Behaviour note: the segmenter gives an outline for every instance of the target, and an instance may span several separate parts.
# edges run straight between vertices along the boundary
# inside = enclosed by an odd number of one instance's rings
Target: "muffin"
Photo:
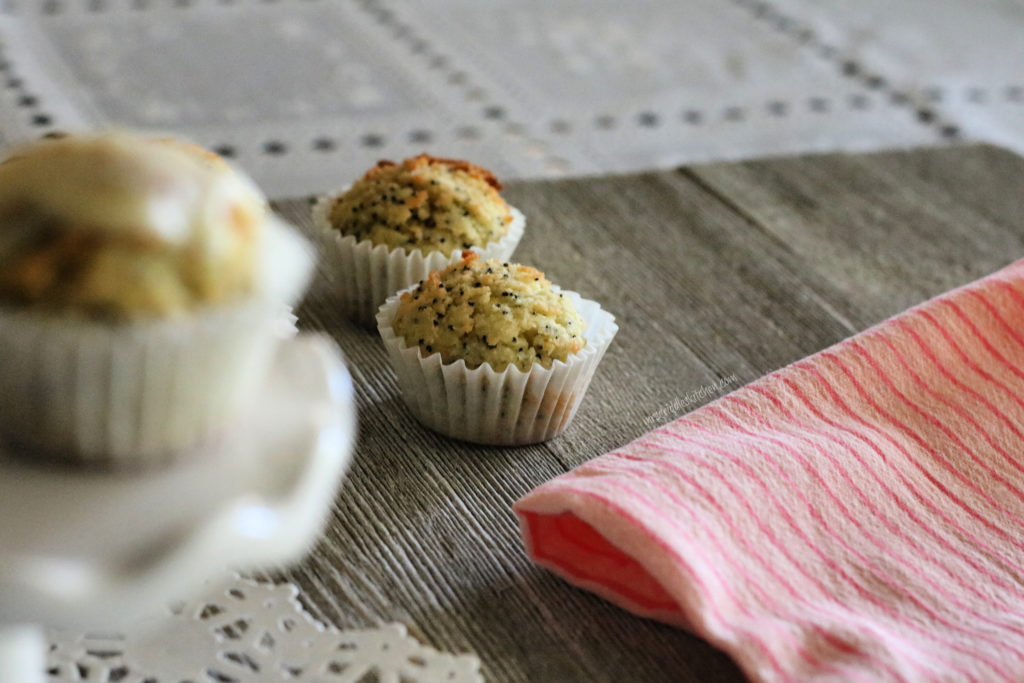
[[[378,328],[396,371],[404,398],[414,415],[425,425],[448,436],[478,443],[517,445],[547,440],[563,432],[573,417],[602,356],[617,331],[613,316],[574,292],[561,290],[534,268],[493,259],[485,260],[466,250],[459,261],[431,274],[421,282],[389,298],[377,313]]]
[[[499,195],[502,186],[491,172],[465,161],[438,158],[423,154],[398,163],[383,160],[345,191],[321,198],[314,208],[314,220],[323,234],[337,245],[337,283],[344,311],[364,324],[372,325],[376,311],[387,296],[426,277],[429,272],[461,258],[462,250],[474,250],[486,258],[509,259],[525,228],[525,218]]]
[[[185,143],[110,133],[42,141],[23,147],[0,165],[0,347],[0,435],[27,453],[81,461],[143,464],[168,459],[225,430],[243,411],[266,370],[290,304],[302,293],[311,269],[311,249],[294,231],[271,215],[258,188],[214,154]]]

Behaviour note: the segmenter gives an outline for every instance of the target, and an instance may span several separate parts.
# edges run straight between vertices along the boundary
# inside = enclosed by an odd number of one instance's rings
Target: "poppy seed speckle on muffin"
[[[508,233],[513,217],[508,205],[499,193],[501,185],[489,171],[465,161],[439,158],[423,154],[397,163],[382,161],[335,200],[328,213],[329,224],[342,234],[394,248],[403,248],[425,252],[438,251],[446,255],[499,240]]]
[[[435,271],[414,289],[402,295],[393,323],[395,333],[403,337],[409,346],[419,346],[423,354],[440,353],[445,364],[463,359],[470,370],[486,363],[498,373],[512,365],[527,372],[535,362],[549,368],[555,360],[564,361],[585,346],[584,322],[570,300],[556,291],[542,273],[531,267],[494,260],[480,260],[474,252],[465,252],[463,259],[440,271]]]

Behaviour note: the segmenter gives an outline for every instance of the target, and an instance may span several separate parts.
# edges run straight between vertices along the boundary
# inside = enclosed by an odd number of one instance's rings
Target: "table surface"
[[[599,301],[616,315],[620,328],[570,429],[550,443],[520,448],[490,448],[456,442],[423,429],[405,408],[378,337],[348,323],[338,312],[324,271],[299,312],[301,327],[328,331],[345,351],[357,386],[361,428],[355,463],[339,495],[325,536],[302,565],[273,574],[296,583],[313,614],[342,628],[400,621],[422,640],[444,651],[476,653],[488,681],[688,681],[743,680],[729,658],[684,631],[636,618],[530,564],[523,552],[511,504],[531,488],[761,375],[821,349],[929,297],[998,269],[1024,252],[1024,159],[994,147],[954,147],[856,156],[828,155],[703,165],[650,174],[511,184],[504,194],[528,216],[527,232],[515,258],[544,270],[553,281]],[[308,229],[308,199],[277,202],[280,213]],[[687,405],[686,394],[705,394]]]

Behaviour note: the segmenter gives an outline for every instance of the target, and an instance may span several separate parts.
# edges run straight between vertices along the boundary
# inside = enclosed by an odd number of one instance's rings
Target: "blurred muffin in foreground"
[[[254,184],[215,155],[185,143],[110,133],[39,141],[18,150],[0,165],[0,346],[0,434],[31,455],[135,466],[168,459],[226,430],[244,409],[264,374],[279,338],[282,318],[306,285],[313,256],[307,243],[268,211],[264,198]]]
[[[196,147],[170,141],[140,141],[121,135],[46,141],[20,151],[0,165],[0,301],[15,306],[117,319],[184,314],[202,307],[236,301],[252,294],[257,288],[257,252],[267,211],[261,193],[246,179],[232,171],[220,158]]]

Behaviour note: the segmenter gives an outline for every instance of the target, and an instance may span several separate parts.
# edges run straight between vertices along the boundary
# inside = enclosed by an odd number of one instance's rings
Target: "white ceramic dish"
[[[185,597],[218,571],[282,564],[299,559],[321,532],[354,444],[356,421],[352,384],[340,353],[332,341],[320,335],[300,335],[281,343],[270,373],[245,421],[207,453],[197,453],[165,469],[124,474],[41,466],[0,453],[0,626],[22,623],[71,628],[119,627],[176,597]]]

